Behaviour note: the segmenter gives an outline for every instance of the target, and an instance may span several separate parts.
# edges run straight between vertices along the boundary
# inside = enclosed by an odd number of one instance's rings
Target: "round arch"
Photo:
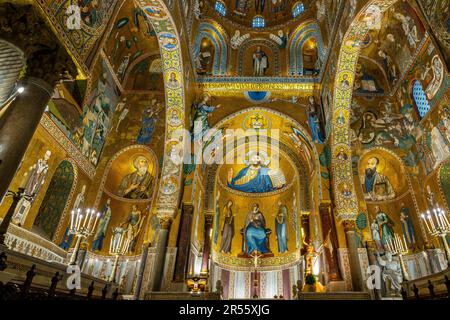
[[[292,123],[298,130],[305,143],[307,151],[311,157],[313,166],[309,168],[310,170],[310,176],[305,179],[304,181],[311,181],[311,179],[317,179],[318,191],[318,195],[319,203],[323,198],[322,182],[321,180],[319,154],[315,145],[308,131],[298,122],[294,119],[282,113],[266,107],[254,107],[250,108],[247,108],[229,115],[214,125],[210,132],[220,131],[220,128],[237,117],[243,114],[255,111],[265,112],[282,118]],[[305,163],[296,152],[280,139],[279,144],[281,151],[288,155],[295,164]],[[218,169],[216,165],[212,170],[208,170],[208,176],[207,181],[212,185],[206,186],[206,190],[214,191],[214,187],[215,175]],[[314,208],[314,204],[309,202],[309,199],[302,197],[302,205],[302,209],[311,210]],[[205,198],[204,200],[205,208],[208,208],[211,204],[212,199],[208,196],[208,192],[205,192]],[[305,170],[296,165],[300,177],[306,177],[307,173]],[[301,190],[303,195],[308,194],[308,190]],[[311,176],[314,172],[315,177]]]

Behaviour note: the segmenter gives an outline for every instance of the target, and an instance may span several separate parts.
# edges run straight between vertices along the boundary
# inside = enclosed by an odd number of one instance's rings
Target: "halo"
[[[132,162],[133,168],[137,169],[135,165],[136,160],[140,157],[142,157],[146,159],[148,163],[148,171],[149,173],[153,173],[153,170],[152,161],[149,157],[142,153],[141,153],[134,155],[132,158]]]
[[[249,165],[249,161],[254,155],[258,154],[261,159],[261,163],[265,166],[267,166],[269,165],[271,161],[266,152],[262,151],[257,151],[253,150],[249,152],[248,152],[246,156],[245,164],[248,165]]]
[[[380,161],[379,162],[377,166],[377,171],[378,173],[382,173],[386,168],[386,161],[385,157],[381,154],[375,153],[371,154],[369,154],[366,159],[365,162],[367,165],[367,161],[372,158],[376,158]]]
[[[207,93],[205,93],[201,96],[203,100],[206,96],[208,99],[209,100],[211,100],[212,97],[211,94]]]

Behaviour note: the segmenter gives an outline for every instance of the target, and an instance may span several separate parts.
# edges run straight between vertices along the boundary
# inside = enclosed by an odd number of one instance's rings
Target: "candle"
[[[436,229],[434,222],[432,218],[432,216],[428,210],[427,218],[428,217],[432,231],[434,232]]]
[[[83,216],[81,213],[78,220],[77,229],[79,232],[81,228],[81,224],[83,220]]]
[[[408,252],[408,248],[409,249],[407,244],[406,237],[407,236],[403,235],[404,245],[405,245],[404,252]]]
[[[92,210],[90,215],[89,217],[89,221],[87,225],[88,232],[90,232],[93,220],[94,212],[94,210]]]
[[[75,214],[73,210],[71,212],[70,228],[70,230],[73,230],[74,220],[74,214]]]
[[[396,233],[396,238],[398,245],[397,251],[400,252],[404,251],[403,250],[403,249],[400,236],[397,234]]]
[[[421,216],[422,220],[423,218],[424,223],[426,226],[428,232],[431,233],[431,231],[426,219],[425,215],[423,213]]]
[[[79,231],[78,228],[79,230],[80,217],[81,213],[81,209],[77,209],[77,214],[75,224],[75,228],[78,232]]]
[[[95,230],[98,220],[100,216],[100,213],[97,213],[95,221],[91,231],[92,232]]]
[[[446,214],[442,209],[441,211],[443,218],[444,222],[445,220],[446,226],[447,229],[450,228],[450,224],[446,216]]]
[[[433,209],[434,216],[436,217],[437,224],[438,228],[442,228],[443,226],[442,227],[442,222],[440,216],[440,215],[437,211],[436,209]]]
[[[388,239],[387,243],[388,249],[390,252],[393,252],[393,249],[391,239]]]
[[[86,224],[88,220],[88,216],[90,215],[90,209],[87,209],[86,211],[86,215],[84,220],[83,227],[84,229],[86,226]]]
[[[113,244],[113,240],[114,236],[112,236],[110,240],[110,253],[113,253],[114,251]]]

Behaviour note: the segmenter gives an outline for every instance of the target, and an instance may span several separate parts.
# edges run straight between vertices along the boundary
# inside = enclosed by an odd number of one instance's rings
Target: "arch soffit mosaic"
[[[146,16],[152,25],[158,37],[163,67],[166,101],[166,113],[170,110],[177,110],[181,118],[185,119],[185,100],[183,62],[182,51],[180,45],[180,36],[173,19],[163,0],[135,0],[141,6]],[[168,157],[164,157],[162,168],[162,175],[156,198],[156,202],[157,212],[160,217],[166,216],[171,217],[175,216],[177,209],[177,205],[181,189],[182,164],[176,164]],[[184,123],[177,127],[172,126],[169,122],[166,123],[165,144],[165,155],[170,144],[176,141],[182,145],[185,141],[182,132],[184,128]],[[175,85],[171,84],[168,81],[173,73],[177,81]]]
[[[338,58],[338,64],[336,72],[334,94],[333,98],[332,129],[331,135],[332,153],[333,190],[336,201],[336,213],[339,219],[344,220],[355,220],[359,212],[358,200],[355,192],[356,188],[353,180],[352,161],[350,156],[347,161],[339,161],[336,157],[336,151],[342,148],[351,155],[351,149],[349,137],[349,133],[350,123],[349,118],[353,95],[353,87],[355,79],[356,67],[361,51],[361,43],[371,28],[369,22],[377,19],[377,15],[383,15],[383,13],[399,0],[371,0],[360,10],[344,36]],[[346,198],[339,192],[337,186],[345,182],[350,187],[353,195],[352,197]],[[343,116],[345,121],[341,122]]]

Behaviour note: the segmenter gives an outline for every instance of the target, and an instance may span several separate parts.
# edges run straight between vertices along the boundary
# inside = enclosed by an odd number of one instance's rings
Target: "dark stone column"
[[[141,260],[139,266],[136,282],[136,285],[134,295],[135,299],[137,300],[139,299],[142,286],[143,275],[145,270],[145,266],[146,266],[149,248],[149,244],[148,243],[144,243],[142,247],[142,253]]]
[[[337,258],[337,254],[338,242],[331,204],[324,203],[319,206],[319,210],[321,219],[322,229],[322,235],[325,242],[329,241],[331,244],[332,250],[330,250],[330,246],[324,246],[324,250],[328,266],[328,279],[331,281],[338,281],[342,280]]]
[[[36,78],[29,78],[24,80],[21,84],[25,89],[23,93],[17,96],[13,103],[8,107],[4,114],[0,119],[0,154],[0,197],[4,196],[8,190],[10,184],[15,175],[21,161],[38,125],[48,103],[53,93],[53,87],[49,85],[44,81]]]
[[[211,249],[211,233],[214,217],[212,214],[206,214],[205,216],[204,237],[203,249],[202,262],[201,274],[203,274],[207,275],[209,272],[209,261]]]
[[[310,237],[310,220],[309,215],[302,215],[301,217],[301,221],[302,229],[304,234],[302,236],[304,237],[304,241],[309,244],[311,240]],[[302,245],[302,251],[305,251],[306,249],[305,245],[303,243]]]
[[[164,269],[166,257],[168,239],[170,230],[171,222],[172,224],[172,219],[168,217],[160,218],[160,223],[161,227],[158,232],[158,240],[156,244],[156,253],[153,270],[152,271],[152,279],[153,277],[152,286],[152,291],[156,291],[156,292],[161,290],[162,281],[164,276]]]
[[[346,236],[349,255],[349,259],[352,281],[353,291],[362,291],[362,279],[360,262],[358,252],[358,238],[356,232],[356,225],[355,221],[348,220],[343,222],[345,232]]]
[[[194,209],[193,205],[189,204],[183,204],[182,207],[180,229],[178,234],[177,247],[178,248],[177,253],[175,268],[174,277],[174,281],[179,282],[183,282],[185,279],[190,249],[190,240],[192,221],[193,213]]]
[[[34,6],[30,5],[21,6],[3,2],[0,6],[0,15],[2,19],[0,26],[0,38],[12,44],[23,52],[26,62],[26,76],[21,85],[25,90],[22,94],[18,95],[14,101],[8,106],[1,118],[0,123],[0,200],[4,197],[16,172],[47,105],[53,93],[54,87],[59,80],[76,76],[77,70],[71,58],[52,31],[40,16]],[[11,61],[12,66],[17,61]]]

